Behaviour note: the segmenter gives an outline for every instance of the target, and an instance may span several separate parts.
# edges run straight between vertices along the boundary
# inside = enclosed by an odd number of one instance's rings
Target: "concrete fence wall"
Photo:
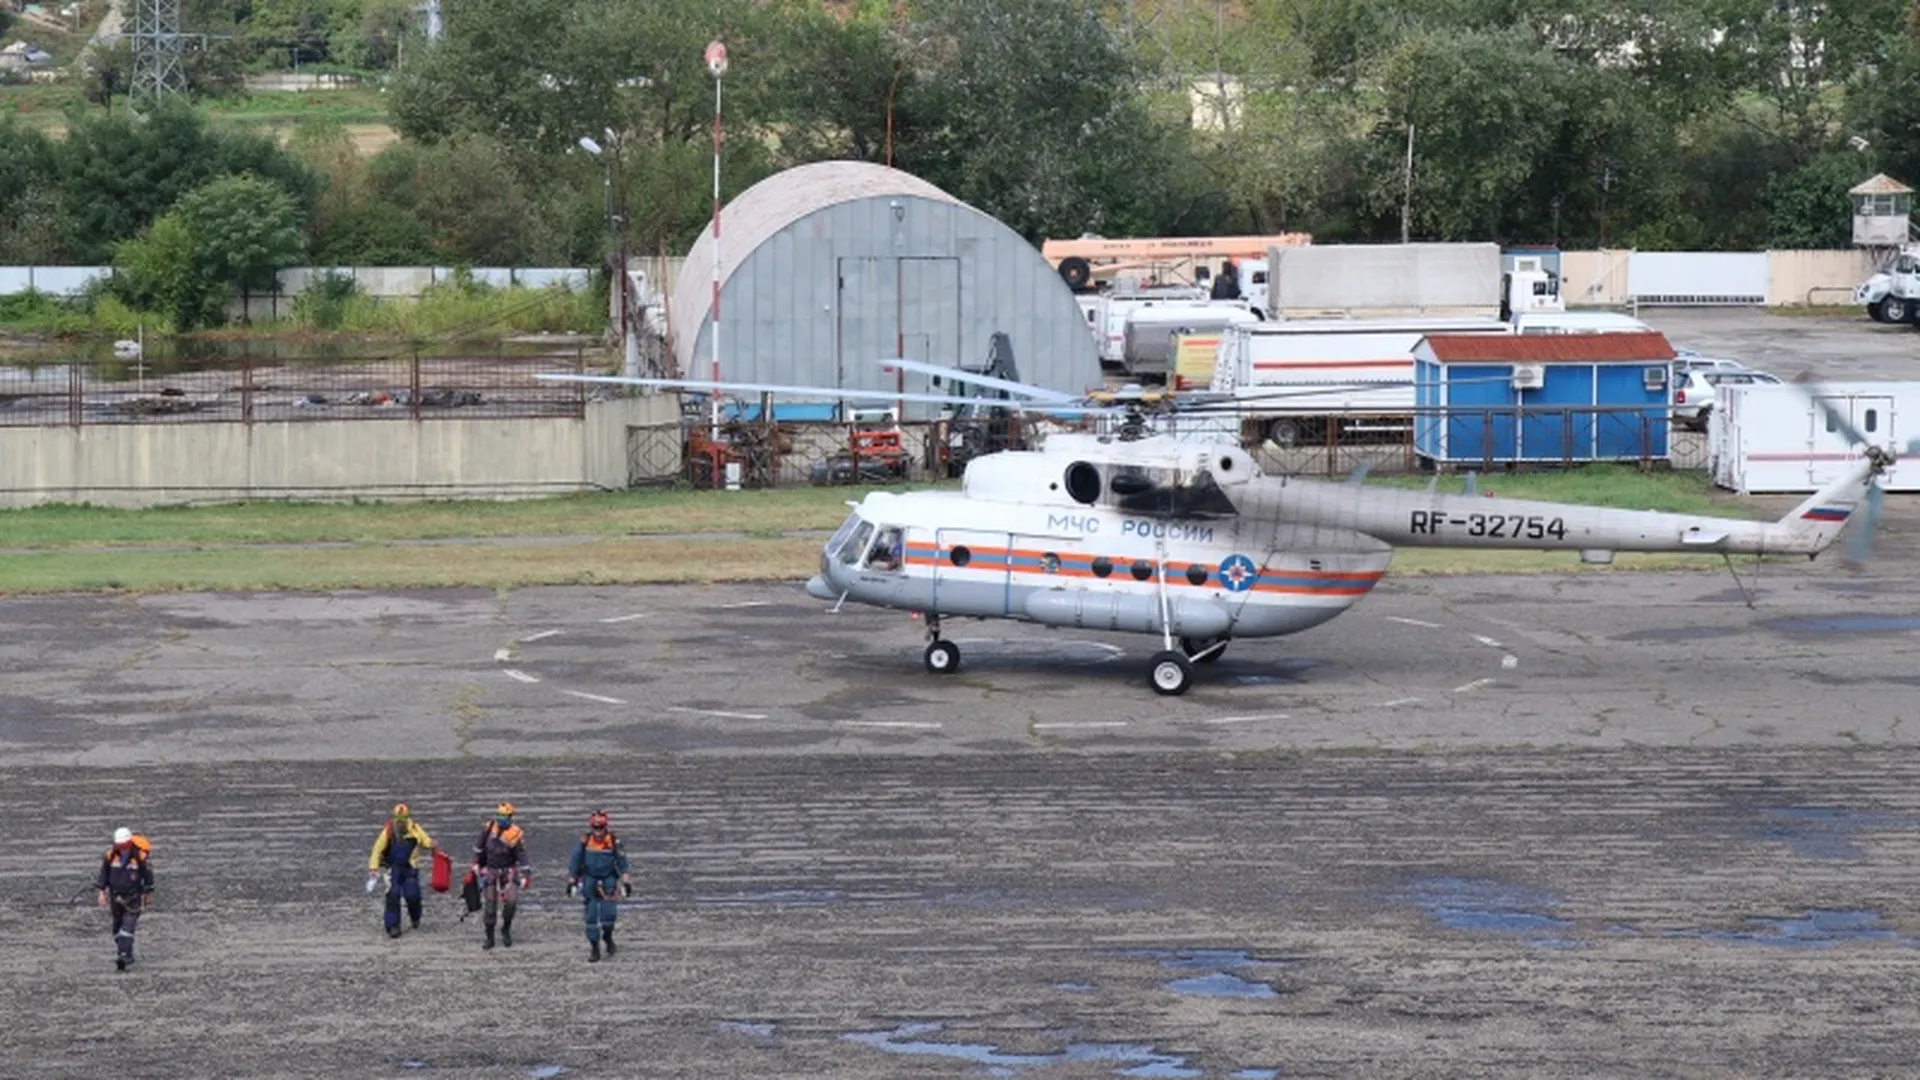
[[[513,498],[627,487],[676,475],[678,460],[635,465],[629,453],[629,430],[678,422],[677,396],[651,394],[588,401],[583,419],[436,419],[428,421],[365,421],[0,427],[0,508],[73,502],[125,507],[267,499],[360,499]],[[657,470],[661,475],[633,475],[635,468]]]

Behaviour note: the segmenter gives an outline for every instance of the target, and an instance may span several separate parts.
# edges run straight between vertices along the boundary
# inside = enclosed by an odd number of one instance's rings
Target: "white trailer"
[[[1539,311],[1519,313],[1509,322],[1495,318],[1441,317],[1390,319],[1306,319],[1227,328],[1220,333],[1208,390],[1234,396],[1259,435],[1283,446],[1322,438],[1329,421],[1337,422],[1345,435],[1410,431],[1414,403],[1414,353],[1429,334],[1507,334],[1645,332],[1652,328],[1628,315]]]
[[[1246,300],[1211,300],[1205,288],[1187,285],[1161,285],[1079,294],[1078,302],[1097,347],[1102,366],[1122,369],[1131,374],[1163,374],[1170,369],[1173,346],[1170,335],[1181,332],[1217,331],[1231,324],[1257,323],[1260,317]]]
[[[1277,319],[1327,313],[1384,312],[1498,316],[1503,302],[1501,248],[1495,243],[1414,243],[1404,244],[1318,245],[1270,248],[1267,257],[1268,318]]]
[[[1710,467],[1716,485],[1743,493],[1795,493],[1816,491],[1860,460],[1864,447],[1849,441],[1807,395],[1805,388],[1790,385],[1746,384],[1719,387],[1718,402],[1709,420]],[[1875,444],[1896,451],[1911,435],[1905,430],[1920,423],[1920,382],[1859,382],[1821,383],[1817,394]],[[1887,491],[1920,491],[1920,468],[1897,461],[1883,475],[1880,482]]]

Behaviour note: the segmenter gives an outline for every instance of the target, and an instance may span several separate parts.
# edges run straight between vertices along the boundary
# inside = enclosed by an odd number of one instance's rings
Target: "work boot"
[[[389,937],[395,939],[399,938],[402,934],[401,928],[397,925],[386,928],[386,932]]]
[[[417,930],[420,926],[420,915],[414,915],[410,917],[411,928]]]
[[[484,927],[485,935],[483,949],[490,950],[495,947],[495,931],[493,926],[489,925]]]
[[[617,952],[614,940],[612,928],[603,928],[601,937],[605,944],[606,954],[610,958]]]
[[[501,936],[502,946],[511,947],[513,943],[511,932],[511,926],[513,919],[513,913],[509,912],[503,914],[503,918],[501,926]]]
[[[130,963],[130,957],[124,954],[116,956],[116,970],[124,972]]]
[[[589,963],[599,962],[601,958],[600,942],[596,941],[591,943],[590,948]]]

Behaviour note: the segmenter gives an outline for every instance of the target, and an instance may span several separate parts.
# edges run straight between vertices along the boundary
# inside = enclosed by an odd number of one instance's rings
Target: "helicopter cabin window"
[[[837,557],[863,520],[857,514],[850,514],[825,545],[825,550],[830,557]]]
[[[1152,567],[1145,560],[1136,560],[1131,564],[1130,572],[1134,579],[1140,581],[1147,581],[1152,575]]]
[[[1056,553],[1048,552],[1043,554],[1041,562],[1044,573],[1053,574],[1058,572],[1060,564],[1060,558]]]
[[[1867,409],[1864,415],[1864,431],[1868,433],[1875,432],[1877,425],[1877,410],[1871,409]]]
[[[971,556],[970,549],[964,545],[958,545],[953,548],[949,554],[950,561],[954,567],[965,567],[970,561]]]
[[[850,539],[843,543],[838,552],[839,559],[843,564],[857,565],[866,553],[875,528],[871,523],[862,521]]]
[[[1209,572],[1205,566],[1197,563],[1188,565],[1186,572],[1187,579],[1193,586],[1203,586],[1208,582]]]
[[[1837,417],[1832,411],[1826,414],[1825,428],[1827,432],[1831,433],[1837,431]]]
[[[904,533],[902,527],[890,526],[879,530],[868,550],[865,565],[867,569],[882,571],[898,571],[903,564],[904,550]]]
[[[1113,570],[1112,560],[1104,556],[1098,556],[1091,561],[1091,569],[1094,575],[1098,578],[1104,579],[1109,577]]]

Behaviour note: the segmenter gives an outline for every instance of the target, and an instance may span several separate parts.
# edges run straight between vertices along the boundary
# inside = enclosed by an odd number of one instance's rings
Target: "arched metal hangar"
[[[898,355],[949,366],[985,367],[992,333],[1008,333],[1023,381],[1076,395],[1100,386],[1101,370],[1094,342],[1072,292],[1036,249],[1004,224],[909,173],[865,162],[829,161],[793,168],[753,185],[721,209],[720,379],[875,391],[899,389],[898,375],[881,371],[880,360]],[[709,379],[714,245],[710,227],[695,242],[677,279],[670,305],[675,357],[684,378]],[[908,418],[932,416],[933,406],[907,406]],[[908,389],[927,390],[927,379],[908,376]]]

